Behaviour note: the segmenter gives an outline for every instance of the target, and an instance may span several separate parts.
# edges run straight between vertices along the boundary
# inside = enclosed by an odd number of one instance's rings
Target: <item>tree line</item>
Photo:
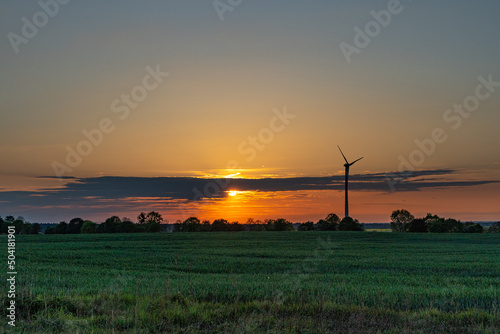
[[[408,210],[403,209],[394,211],[391,215],[391,221],[390,225],[393,232],[405,232],[428,233],[483,233],[485,229],[480,223],[468,222],[463,223],[459,220],[451,218],[444,218],[428,213],[424,218],[415,218]],[[490,232],[500,232],[500,222],[496,222],[487,230]]]
[[[141,212],[137,218],[137,223],[135,223],[129,218],[125,217],[121,219],[117,215],[106,219],[103,223],[98,224],[88,220],[85,221],[80,218],[74,218],[69,223],[63,222],[54,227],[48,228],[45,230],[45,234],[72,234],[115,233],[156,233],[161,231],[161,225],[163,221],[162,215],[154,211],[147,213]]]
[[[303,223],[295,224],[283,218],[276,219],[256,220],[250,218],[244,225],[237,222],[230,222],[224,219],[217,219],[212,222],[206,220],[202,221],[196,217],[190,217],[183,221],[179,220],[172,224],[165,224],[162,215],[155,211],[149,213],[141,212],[134,223],[131,218],[112,216],[101,223],[97,223],[79,218],[73,218],[68,223],[64,221],[56,225],[45,229],[44,234],[82,234],[105,233],[154,233],[170,231],[175,232],[231,232],[256,231],[365,231],[364,225],[357,220],[350,217],[340,219],[338,215],[332,213],[316,222],[308,221]],[[436,215],[428,214],[422,218],[415,218],[407,209],[392,211],[390,225],[392,232],[443,233],[481,233],[486,231],[480,223],[467,222],[463,223],[461,221],[450,218],[443,218]],[[42,230],[42,224],[28,222],[22,217],[6,216],[3,220],[0,216],[0,234],[6,234],[9,226],[14,226],[17,234],[40,234]],[[488,232],[500,233],[500,222],[496,222],[487,229]]]
[[[20,216],[16,218],[10,215],[4,218],[0,217],[0,234],[7,234],[9,225],[15,227],[16,234],[39,234],[41,231],[41,225],[37,223],[32,223],[26,222],[24,218]]]

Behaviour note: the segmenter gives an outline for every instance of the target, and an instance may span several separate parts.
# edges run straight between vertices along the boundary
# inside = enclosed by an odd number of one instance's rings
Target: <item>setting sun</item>
[[[229,191],[228,194],[230,196],[236,196],[238,193],[238,191]]]

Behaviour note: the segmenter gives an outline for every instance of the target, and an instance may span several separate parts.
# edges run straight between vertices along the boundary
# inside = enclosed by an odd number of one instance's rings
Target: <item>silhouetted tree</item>
[[[87,220],[87,221],[84,222],[81,229],[81,233],[83,234],[87,234],[96,233],[97,231],[97,227],[98,227],[96,223]]]
[[[500,221],[498,222],[497,222],[493,224],[489,227],[488,232],[493,233],[500,233]]]
[[[15,234],[20,234],[23,232],[23,228],[25,224],[24,219],[23,217],[14,218],[13,216],[7,216],[6,219],[7,230],[8,230],[8,226],[13,226],[15,229]]]
[[[7,234],[9,226],[13,226],[15,230],[15,234],[34,234],[32,230],[33,229],[33,225],[28,222],[25,221],[23,217],[20,216],[16,218],[14,216],[10,215],[11,216],[6,216],[3,220],[0,216],[0,234]]]
[[[190,217],[183,222],[181,228],[181,232],[200,232],[201,230],[201,224],[199,219],[195,217]]]
[[[431,233],[444,233],[448,232],[448,229],[445,223],[445,219],[443,218],[438,218],[440,219],[436,219],[428,220],[426,224],[427,224],[428,230]]]
[[[274,231],[274,226],[273,222],[275,222],[271,219],[266,219],[263,222],[264,227],[265,225],[265,231]]]
[[[147,214],[147,218],[146,221],[148,222],[152,222],[156,223],[161,224],[163,220],[162,215],[155,211],[152,211]]]
[[[26,222],[21,226],[21,229],[20,234],[39,234],[41,229],[40,224],[36,223],[33,224]]]
[[[248,218],[245,224],[250,225],[261,223],[260,221],[257,221],[252,218]]]
[[[232,223],[228,224],[228,231],[234,232],[238,232],[246,230],[245,229],[243,225],[239,224],[239,222],[230,222]]]
[[[113,216],[109,218],[105,220],[105,222],[99,225],[97,229],[97,233],[117,233],[119,225],[122,223],[120,218],[117,216]]]
[[[414,220],[414,216],[408,211],[404,209],[400,209],[402,210],[397,210],[392,212],[391,217],[391,221],[390,225],[393,232],[406,232],[409,224]]]
[[[182,232],[182,224],[181,220],[177,220],[173,225],[174,225],[173,228],[173,232]]]
[[[274,220],[270,219],[265,221],[266,225],[266,230],[269,231],[293,231],[294,229],[293,224],[289,221],[283,218],[281,218]]]
[[[45,230],[44,234],[55,234],[55,227],[49,227]]]
[[[464,224],[460,222],[461,221],[454,219],[450,218],[445,220],[445,224],[448,230],[447,232],[454,233],[460,233],[464,232]]]
[[[206,232],[210,232],[212,227],[211,224],[209,220],[205,220],[202,222],[201,231]]]
[[[424,218],[429,232],[434,233],[462,233],[464,230],[464,224],[457,220],[451,218],[447,219],[442,218],[435,215],[427,214],[428,215]]]
[[[483,233],[484,229],[482,225],[478,223],[468,222],[467,221],[464,225],[463,232],[466,233]]]
[[[139,224],[154,223],[161,224],[163,221],[162,215],[155,211],[150,211],[152,212],[146,213],[142,212],[138,215],[137,220]]]
[[[360,224],[358,220],[350,217],[345,217],[340,221],[338,229],[340,231],[364,231],[364,225]]]
[[[254,218],[249,218],[245,224],[248,231],[256,232],[259,231],[266,231],[266,225],[261,222],[263,221],[257,220],[252,219]]]
[[[340,220],[339,216],[334,213],[329,213],[325,219],[325,221],[326,221],[330,223],[339,224],[341,220]]]
[[[138,229],[136,228],[136,224],[129,220],[124,220],[119,224],[117,229],[118,233],[131,233],[138,232]]]
[[[426,213],[428,214],[423,218],[426,222],[427,223],[434,221],[432,220],[436,220],[443,219],[437,215],[434,215],[430,213]]]
[[[211,231],[215,232],[219,232],[228,231],[228,221],[224,219],[216,219],[218,220],[214,220],[212,224]]]
[[[41,225],[38,223],[34,223],[33,225],[32,223],[32,228],[31,232],[33,232],[30,234],[39,234],[41,231]]]
[[[298,226],[298,231],[313,231],[314,229],[314,222],[310,221],[302,223]]]
[[[314,229],[318,231],[334,231],[338,230],[340,219],[336,214],[332,213],[330,213],[325,219],[321,219],[315,224]]]
[[[23,217],[21,216],[19,216],[12,221],[10,218],[10,222],[9,225],[12,226],[12,224],[15,228],[16,232],[16,234],[20,234],[25,223],[25,221]]]
[[[160,223],[153,220],[149,220],[145,225],[145,232],[148,233],[156,233],[161,231],[161,227]]]
[[[62,221],[55,227],[54,234],[65,234],[67,233],[67,229],[68,225],[65,221]]]
[[[139,224],[143,224],[146,223],[147,217],[146,213],[142,212],[138,215],[138,218],[137,216],[138,222]]]
[[[84,220],[80,218],[74,218],[72,219],[71,219],[68,226],[67,231],[68,234],[77,234],[81,233],[81,228],[84,222]]]
[[[428,232],[426,221],[423,219],[413,219],[409,224],[407,227],[407,232],[419,233],[423,233]]]
[[[323,219],[320,219],[314,226],[314,230],[319,231],[326,231],[331,230],[331,224],[330,224]]]

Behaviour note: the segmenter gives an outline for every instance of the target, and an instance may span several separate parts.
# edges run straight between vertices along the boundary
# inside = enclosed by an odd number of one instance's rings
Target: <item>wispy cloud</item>
[[[120,177],[107,176],[103,177],[83,178],[68,178],[69,182],[60,189],[44,189],[37,191],[8,191],[0,192],[0,200],[13,202],[24,201],[31,197],[43,197],[45,201],[76,201],[84,199],[109,199],[140,198],[166,198],[190,200],[194,198],[193,188],[202,189],[209,182],[219,180],[215,179],[184,177]],[[289,191],[312,190],[342,190],[344,185],[344,175],[339,175],[319,177],[265,178],[257,179],[244,179],[232,178],[227,189],[247,191]],[[451,169],[436,169],[419,171],[412,173],[411,177],[401,183],[399,191],[417,191],[425,188],[471,186],[497,182],[497,180],[465,181],[450,180],[443,178],[456,172]],[[384,172],[350,176],[350,185],[352,190],[365,191],[388,191]],[[224,191],[215,196],[225,196]]]
[[[115,208],[117,212],[125,208],[134,209],[139,204],[148,204],[166,207],[172,207],[180,203],[195,202],[194,188],[203,189],[208,182],[215,182],[222,179],[215,179],[184,177],[120,177],[106,176],[89,178],[67,178],[68,182],[60,188],[48,188],[35,191],[0,191],[0,207],[1,213],[6,214],[13,211],[22,213],[27,212],[35,213],[41,210],[71,210],[81,212],[85,212],[92,208],[92,212],[110,212]],[[259,192],[284,192],[330,190],[343,190],[344,184],[344,175],[335,176],[247,179],[230,179],[229,185],[225,190],[233,190]],[[398,191],[419,191],[426,188],[466,187],[498,182],[497,180],[457,180],[458,177],[450,178],[456,171],[451,169],[437,169],[413,172],[409,178],[399,184]],[[389,192],[385,173],[369,173],[371,174],[352,175],[349,180],[352,191],[370,191]],[[226,191],[215,194],[215,199],[227,196]]]

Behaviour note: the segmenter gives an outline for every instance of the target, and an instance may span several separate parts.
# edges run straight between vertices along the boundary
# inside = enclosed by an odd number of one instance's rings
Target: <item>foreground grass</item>
[[[423,235],[387,233],[298,232],[268,233],[196,233],[113,235],[57,235],[19,236],[17,246],[18,268],[18,320],[15,332],[31,333],[496,333],[500,327],[500,237],[491,234],[471,235]],[[6,306],[6,286],[2,285],[1,296]]]

